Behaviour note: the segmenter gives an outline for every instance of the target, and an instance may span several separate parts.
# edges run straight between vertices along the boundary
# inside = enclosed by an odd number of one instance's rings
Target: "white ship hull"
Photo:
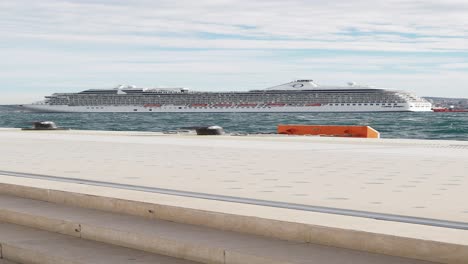
[[[37,104],[22,105],[23,108],[38,112],[61,112],[65,113],[70,112],[120,112],[151,113],[169,113],[173,112],[190,113],[215,113],[238,112],[248,112],[252,113],[269,112],[283,113],[292,112],[432,112],[431,107],[423,104],[400,103],[395,105],[363,105],[359,106],[347,105],[342,106],[338,105],[302,106],[268,106],[246,107],[208,107],[170,106],[151,107],[139,106],[77,106],[59,105]]]
[[[249,112],[247,113],[270,112],[284,113],[293,112],[422,112],[431,111],[431,104],[425,100],[407,92],[373,88],[351,84],[347,87],[331,86],[319,86],[311,80],[297,80],[292,82],[269,88],[265,90],[257,90],[233,92],[202,92],[190,91],[184,88],[137,88],[133,86],[122,86],[112,89],[90,89],[76,93],[56,93],[45,97],[45,101],[22,106],[26,109],[41,112],[127,112],[147,113],[154,112],[167,113],[171,112],[198,113]]]

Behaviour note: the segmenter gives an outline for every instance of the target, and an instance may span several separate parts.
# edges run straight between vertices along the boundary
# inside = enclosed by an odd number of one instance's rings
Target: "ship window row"
[[[162,97],[166,98],[173,97],[242,97],[251,96],[255,97],[276,96],[301,96],[299,97],[305,96],[318,97],[329,96],[333,97],[346,96],[354,96],[358,97],[363,96],[399,96],[396,94],[377,93],[363,94],[347,94],[343,93],[339,94],[299,94],[295,93],[267,94],[255,94],[251,93],[245,94],[231,94],[233,95],[226,94],[220,95],[212,94],[208,94],[202,93],[204,94],[160,94],[138,95],[133,95],[129,94],[123,95],[102,95],[82,94],[70,95],[70,97],[86,97],[93,98],[91,97],[100,98],[125,97],[133,97],[137,98],[142,97]]]
[[[229,104],[250,103],[254,103],[258,104],[265,103],[274,103],[297,104],[316,103],[339,104],[349,104],[358,105],[378,103],[384,104],[385,103],[389,104],[394,103],[405,103],[401,101],[390,101],[384,102],[386,101],[364,102],[328,102],[306,101],[264,101],[248,101],[226,102],[220,102],[212,101],[214,102],[204,101],[167,101],[161,102],[163,101],[147,102],[115,102],[102,102],[94,101],[96,102],[91,101],[83,102],[73,102],[69,103],[65,102],[61,103],[60,102],[52,103],[50,104],[59,104],[82,105],[124,105],[147,104],[176,104],[180,105],[191,104]]]
[[[354,104],[348,103],[346,104],[344,103],[340,104],[327,104],[330,106],[352,106],[383,106],[387,105],[388,106],[394,105],[395,106],[399,104],[397,103],[374,103],[358,104],[352,103]]]
[[[60,101],[49,101],[50,104],[71,104],[76,105],[99,104],[149,104],[153,103],[158,104],[177,103],[181,104],[200,103],[258,103],[267,102],[290,103],[359,103],[403,103],[406,101],[398,100],[371,100],[373,99],[365,100],[279,100],[281,99],[273,100],[234,100],[230,101],[216,100],[146,100],[142,101],[136,100],[114,100],[102,101],[98,100],[94,101],[93,100],[67,101],[66,100]]]
[[[345,96],[343,93],[338,96],[328,95],[306,94],[256,94],[258,95],[247,94],[244,96],[237,94],[231,94],[234,96],[221,96],[218,94],[189,94],[184,96],[180,95],[161,96],[157,95],[146,96],[120,95],[111,96],[79,95],[74,95],[67,98],[59,97],[61,98],[53,97],[49,98],[49,103],[54,104],[91,105],[139,104],[151,103],[172,104],[182,104],[209,103],[229,103],[258,102],[256,103],[269,102],[296,103],[296,104],[305,103],[363,103],[378,102],[382,103],[405,102],[408,98],[401,96],[396,96],[395,94],[375,93],[364,94],[359,96],[355,94],[352,96]]]
[[[351,106],[349,105],[358,106],[365,106],[369,105],[372,106],[377,105],[375,106],[384,105],[396,105],[399,103],[325,103],[331,106],[346,105]],[[140,105],[142,104],[134,103],[128,103],[124,104],[120,103],[108,103],[104,104],[100,103],[86,103],[88,104],[83,104],[81,105],[91,106],[112,105]],[[224,103],[228,105],[243,103],[250,103],[258,105],[276,103],[282,103],[280,102],[239,102],[235,103]],[[159,105],[190,105],[190,103],[184,102],[178,102],[174,103],[166,102],[167,103],[162,103]],[[311,102],[302,103],[298,103],[297,102],[293,103],[284,103],[287,105],[303,105]],[[205,102],[203,103],[198,103],[201,104],[216,104],[211,102],[209,103]],[[72,105],[78,105],[76,104],[69,104]]]
[[[201,101],[199,100],[208,101],[255,101],[276,100],[280,100],[303,101],[311,101],[309,100],[318,101],[374,101],[379,100],[394,101],[396,100],[401,101],[405,101],[400,98],[330,98],[326,99],[326,98],[322,99],[312,98],[289,98],[287,97],[283,98],[247,98],[225,99],[198,98],[191,98],[183,99],[179,98],[163,99],[153,98],[155,99],[140,99],[142,100],[134,99],[121,99],[99,100],[69,100],[72,102],[81,102],[88,101],[95,102],[118,101],[123,102],[127,101],[138,102],[144,102],[165,101]],[[56,101],[69,101],[67,100],[53,100]]]
[[[296,95],[305,96],[309,95],[316,96],[337,96],[341,95],[350,96],[375,95],[397,95],[401,96],[418,97],[412,94],[403,92],[394,93],[396,92],[377,90],[369,90],[349,91],[329,90],[309,91],[305,90],[301,91],[290,91],[286,93],[283,91],[261,91],[239,92],[192,92],[152,91],[143,93],[140,91],[125,91],[127,95],[117,95],[117,91],[111,90],[113,91],[84,91],[76,94],[58,93],[53,95],[76,96],[80,96],[84,95],[89,96],[99,96],[97,97],[106,96],[201,96],[214,96],[225,97],[248,96],[260,96],[291,95]]]
[[[98,101],[102,102],[109,101],[134,101],[143,102],[164,101],[179,100],[184,101],[197,100],[220,101],[250,101],[257,100],[261,101],[268,100],[283,100],[306,101],[312,100],[329,101],[358,100],[362,101],[389,100],[404,100],[399,97],[383,97],[379,96],[359,97],[319,97],[321,98],[313,97],[306,97],[284,96],[277,96],[275,97],[248,97],[226,98],[195,97],[183,98],[178,97],[166,98],[157,98],[152,97],[134,98],[123,97],[119,98],[72,98],[71,101]]]
[[[289,94],[250,94],[252,93],[244,94],[204,94],[168,94],[134,95],[100,95],[82,94],[69,96],[72,98],[76,97],[83,98],[85,97],[90,98],[108,99],[125,97],[126,98],[146,98],[159,97],[168,99],[169,98],[223,98],[246,98],[250,97],[253,98],[278,97],[294,97],[298,98],[307,97],[323,98],[352,97],[356,98],[363,97],[393,97],[395,98],[400,96],[393,94],[377,93],[361,94],[348,94],[344,93],[336,94],[295,94],[297,93]]]
[[[174,100],[170,100],[166,101],[149,101],[145,102],[131,101],[124,101],[126,102],[118,101],[105,101],[107,102],[93,101],[71,102],[69,103],[78,105],[83,104],[81,105],[91,104],[152,104],[150,103],[158,104],[179,103],[177,104],[200,103],[226,103],[224,104],[233,103],[259,103],[266,102],[289,103],[355,103],[359,104],[368,103],[404,103],[404,101],[384,101],[380,100],[376,101],[371,100],[361,101],[323,101],[301,100],[265,100],[261,101],[253,100],[247,101],[249,100],[233,101],[218,101],[192,100],[188,101]],[[68,102],[55,102],[51,104],[68,104]]]
[[[179,98],[168,99],[164,100],[160,99],[130,100],[126,99],[120,100],[71,100],[69,101],[73,103],[86,102],[100,102],[104,103],[109,102],[137,102],[141,103],[164,102],[172,101],[193,102],[199,101],[218,102],[225,102],[248,101],[278,101],[305,102],[313,101],[322,102],[326,101],[331,102],[352,102],[350,103],[358,102],[385,101],[406,101],[399,98],[334,98],[326,99],[304,98],[240,98],[231,100],[225,99],[196,98],[192,98],[184,100]],[[69,100],[53,100],[50,102],[68,102]]]
[[[282,97],[277,98],[238,98],[229,100],[229,99],[194,98],[189,98],[185,99],[177,98],[163,99],[155,98],[133,99],[120,99],[98,100],[86,100],[88,99],[80,100],[51,100],[57,102],[113,102],[134,102],[149,103],[158,101],[162,102],[169,101],[182,101],[186,102],[193,101],[213,101],[218,102],[241,101],[299,101],[297,102],[306,101],[322,101],[339,102],[343,101],[356,102],[382,101],[405,101],[400,98],[325,98],[321,99],[313,98],[300,98]]]

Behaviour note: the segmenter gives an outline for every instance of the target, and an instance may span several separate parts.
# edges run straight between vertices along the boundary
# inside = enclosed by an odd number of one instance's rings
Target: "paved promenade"
[[[5,129],[0,131],[0,143],[1,149],[0,170],[93,180],[141,186],[289,203],[445,220],[468,223],[468,195],[468,142],[407,140],[374,140],[279,136],[207,136],[169,135],[154,133],[120,132],[66,131],[49,132],[17,131]]]
[[[348,260],[357,263],[468,263],[468,195],[468,142],[337,138],[267,135],[245,136],[215,136],[173,135],[145,132],[72,131],[23,131],[15,129],[0,129],[0,223],[5,222],[0,228],[0,244],[7,259],[27,263],[22,256],[34,256],[40,251],[48,258],[59,257],[48,242],[62,239],[71,243],[66,247],[81,253],[63,255],[72,260],[83,254],[81,243],[93,247],[96,242],[104,242],[127,257],[142,251],[156,254],[147,257],[161,258],[165,256],[189,260],[204,263],[271,263],[276,260],[280,263],[344,263]],[[40,230],[50,232],[40,236],[42,249],[20,239],[35,234]],[[174,243],[168,248],[158,239],[168,239]],[[69,240],[67,236],[79,236],[87,241]],[[256,242],[260,240],[272,245],[265,249]],[[128,252],[119,246],[129,247],[139,252]],[[258,245],[254,248],[244,246],[249,243]],[[94,258],[107,258],[105,253]],[[291,255],[291,245],[297,252]]]

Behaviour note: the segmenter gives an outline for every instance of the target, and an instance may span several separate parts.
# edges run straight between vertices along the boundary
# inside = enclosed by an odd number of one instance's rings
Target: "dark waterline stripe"
[[[367,218],[379,220],[415,224],[455,229],[468,230],[468,223],[417,217],[379,213],[364,211],[326,207],[265,200],[211,194],[177,190],[153,187],[149,187],[108,182],[55,176],[36,174],[7,171],[0,170],[0,175],[54,181],[105,187],[147,192],[186,197],[203,199],[237,203],[288,209],[348,216]]]

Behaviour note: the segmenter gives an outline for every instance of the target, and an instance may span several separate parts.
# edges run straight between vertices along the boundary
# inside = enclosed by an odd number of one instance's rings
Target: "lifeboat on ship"
[[[284,103],[267,103],[266,106],[273,107],[283,107],[287,105]]]
[[[212,106],[217,107],[231,107],[234,105],[227,103],[218,103],[220,104],[215,104]]]
[[[189,106],[194,107],[206,107],[209,105],[207,104],[192,104]]]
[[[255,107],[259,104],[249,103],[241,103],[243,104],[239,104],[236,106],[241,107]]]
[[[161,104],[144,104],[145,109],[146,108],[161,107]]]

